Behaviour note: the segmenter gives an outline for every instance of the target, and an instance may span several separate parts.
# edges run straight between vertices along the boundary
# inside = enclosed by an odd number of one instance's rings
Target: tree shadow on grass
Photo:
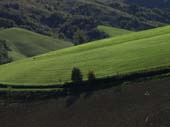
[[[93,91],[88,91],[84,93],[83,98],[86,99],[87,99],[93,95]]]
[[[77,102],[77,101],[80,97],[80,94],[77,94],[69,96],[68,97],[66,101],[66,107],[70,107]]]
[[[113,91],[113,95],[120,95],[122,93],[123,89],[122,90],[122,85],[118,85],[120,86],[116,86]]]
[[[88,91],[83,93],[79,93],[72,95],[68,96],[66,100],[66,107],[70,107],[76,103],[80,97],[81,94],[83,94],[83,98],[86,99],[87,99],[92,96],[94,91]]]

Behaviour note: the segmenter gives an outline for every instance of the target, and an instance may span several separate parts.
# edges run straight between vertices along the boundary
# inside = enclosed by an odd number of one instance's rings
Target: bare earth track
[[[0,107],[0,122],[2,127],[169,127],[170,125],[170,78],[165,79],[153,80],[141,82],[125,84],[124,85],[108,89],[96,91],[97,92],[83,94],[79,96],[73,96],[64,98],[60,98],[56,100],[49,100],[24,104],[11,104],[7,106],[2,104]]]

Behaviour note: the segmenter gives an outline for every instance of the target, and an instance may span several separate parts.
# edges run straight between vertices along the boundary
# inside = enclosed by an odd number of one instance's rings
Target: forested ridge
[[[14,1],[10,0],[0,0],[0,28],[7,28],[11,27],[16,26],[28,29],[39,33],[57,37],[58,38],[68,40],[73,42],[77,44],[99,39],[106,37],[108,36],[101,32],[96,29],[98,25],[104,25],[127,29],[136,31],[166,25],[170,23],[170,13],[169,9],[165,8],[152,8],[135,4],[135,2],[125,2],[122,0],[61,0],[18,0]]]

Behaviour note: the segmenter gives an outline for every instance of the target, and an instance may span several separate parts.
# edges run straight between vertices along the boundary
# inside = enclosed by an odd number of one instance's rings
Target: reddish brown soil
[[[158,80],[147,81],[139,83],[132,83],[114,88],[97,91],[93,93],[89,93],[83,94],[79,96],[75,96],[64,98],[60,98],[57,100],[48,100],[34,103],[24,104],[11,104],[7,106],[0,105],[0,127],[170,127],[170,79],[164,79]]]

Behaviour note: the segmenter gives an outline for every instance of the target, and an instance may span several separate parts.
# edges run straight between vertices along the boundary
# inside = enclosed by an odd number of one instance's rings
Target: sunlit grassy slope
[[[83,73],[85,80],[87,76],[88,70],[93,70],[96,74],[97,77],[103,77],[110,76],[143,70],[148,70],[161,67],[170,66],[170,26],[166,27],[158,28],[129,34],[117,37],[102,40],[82,45],[55,51],[49,53],[19,61],[4,65],[0,66],[0,83],[13,84],[17,85],[21,84],[28,85],[40,85],[59,84],[70,80],[71,71],[73,67],[79,67]]]
[[[129,34],[127,33],[131,33],[134,31],[131,31],[123,29],[117,28],[106,26],[101,25],[97,27],[98,30],[105,33],[111,37],[115,37],[120,35]]]
[[[9,53],[10,57],[12,57],[14,61],[15,60],[21,59],[23,58],[33,56],[51,51],[58,49],[65,48],[63,47],[68,47],[72,45],[71,43],[62,41],[62,40],[55,39],[51,37],[46,36],[29,31],[24,29],[18,28],[9,28],[11,29],[0,30],[0,39],[2,40],[6,40],[8,45],[12,51],[10,52]]]

